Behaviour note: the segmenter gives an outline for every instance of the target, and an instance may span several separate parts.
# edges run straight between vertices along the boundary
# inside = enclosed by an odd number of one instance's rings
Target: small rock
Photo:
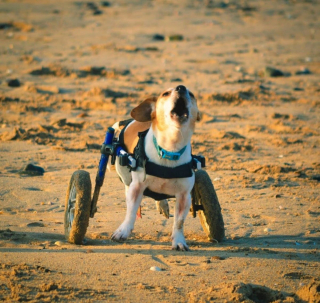
[[[39,222],[33,222],[28,224],[27,223],[27,227],[44,227],[45,225],[43,223]]]
[[[111,3],[107,1],[101,1],[100,3],[102,7],[110,7],[111,5]]]
[[[65,126],[67,122],[67,119],[60,119],[58,120],[53,122],[51,125],[56,125],[60,127]]]
[[[1,30],[13,27],[12,23],[5,23],[1,22],[0,25],[0,30]]]
[[[20,81],[17,79],[8,79],[7,81],[7,85],[10,87],[20,87]]]
[[[76,117],[83,118],[90,116],[85,112],[81,113]]]
[[[26,174],[32,176],[41,176],[43,175],[45,171],[42,167],[31,164],[27,164],[25,168],[18,173],[22,174]]]
[[[86,4],[87,8],[93,11],[93,15],[98,15],[102,14],[102,12],[94,2],[87,2]]]
[[[149,269],[152,271],[162,271],[162,269],[156,266],[153,266]]]
[[[166,36],[166,41],[180,41],[184,40],[184,39],[183,35],[177,34],[176,35],[172,35]]]
[[[287,114],[285,114],[275,113],[271,115],[271,118],[276,119],[287,119],[292,118],[292,116]]]
[[[93,15],[101,15],[102,13],[102,11],[98,9],[98,10],[93,11]]]
[[[265,228],[264,231],[266,233],[268,233],[272,231],[270,228]]]
[[[310,178],[312,179],[310,180],[320,181],[320,174],[316,174],[314,176],[313,174]]]
[[[285,75],[281,70],[274,68],[270,67],[266,67],[264,72],[266,76],[271,77],[280,77]]]
[[[156,34],[154,35],[153,36],[153,40],[162,41],[166,40],[164,39],[166,38],[162,35],[160,34]]]
[[[225,258],[224,257],[216,256],[212,256],[211,259],[214,260],[225,260]]]
[[[311,74],[311,71],[307,68],[304,67],[302,68],[294,74],[298,75],[307,75]]]
[[[61,246],[64,244],[60,241],[56,241],[54,244],[57,246]]]

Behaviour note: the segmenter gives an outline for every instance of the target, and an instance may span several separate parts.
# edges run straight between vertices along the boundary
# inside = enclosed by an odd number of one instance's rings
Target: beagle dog
[[[191,147],[191,137],[194,131],[196,121],[201,120],[195,97],[185,86],[180,85],[166,90],[157,98],[149,98],[132,110],[131,115],[134,120],[128,124],[124,131],[124,144],[128,153],[133,154],[139,141],[139,133],[145,132],[143,144],[145,157],[135,171],[130,171],[128,167],[119,165],[119,159],[115,162],[117,172],[126,187],[126,201],[127,207],[125,219],[112,236],[113,241],[122,241],[128,238],[133,229],[142,198],[148,192],[155,193],[158,197],[157,206],[168,218],[169,210],[165,196],[176,198],[172,236],[172,249],[185,251],[189,250],[183,231],[183,225],[191,205],[191,193],[195,180],[194,171],[188,168],[189,163],[192,162]],[[152,169],[158,171],[163,170],[158,168],[164,168],[164,174],[159,176]],[[186,174],[179,175],[182,170],[186,171]],[[113,126],[117,128],[117,123]]]

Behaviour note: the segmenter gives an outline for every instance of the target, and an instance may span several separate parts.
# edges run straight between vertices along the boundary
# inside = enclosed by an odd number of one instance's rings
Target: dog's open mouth
[[[186,106],[186,102],[184,98],[179,97],[176,101],[174,107],[171,112],[171,118],[176,121],[181,123],[186,122],[189,116],[189,111],[187,107]]]

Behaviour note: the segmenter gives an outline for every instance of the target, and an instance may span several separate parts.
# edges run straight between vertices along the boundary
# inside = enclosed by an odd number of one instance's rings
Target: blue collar
[[[170,152],[165,150],[157,144],[157,141],[154,135],[153,138],[153,142],[158,154],[158,155],[160,158],[174,161],[179,160],[180,157],[186,149],[187,146],[186,146],[179,151],[177,152]]]

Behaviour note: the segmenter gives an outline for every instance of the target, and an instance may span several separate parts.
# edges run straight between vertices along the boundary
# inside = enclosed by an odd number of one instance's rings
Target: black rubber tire
[[[195,204],[203,206],[203,211],[199,209],[198,213],[202,227],[208,237],[210,241],[215,242],[216,241],[220,242],[224,239],[225,235],[225,231],[223,218],[220,205],[214,187],[210,178],[206,171],[200,170],[195,172],[195,184],[193,190],[192,196],[194,200]]]
[[[70,180],[66,196],[64,219],[65,236],[68,242],[79,245],[83,244],[83,242],[87,229],[89,222],[91,207],[91,191],[92,187],[89,173],[83,170],[79,170],[74,172]]]

